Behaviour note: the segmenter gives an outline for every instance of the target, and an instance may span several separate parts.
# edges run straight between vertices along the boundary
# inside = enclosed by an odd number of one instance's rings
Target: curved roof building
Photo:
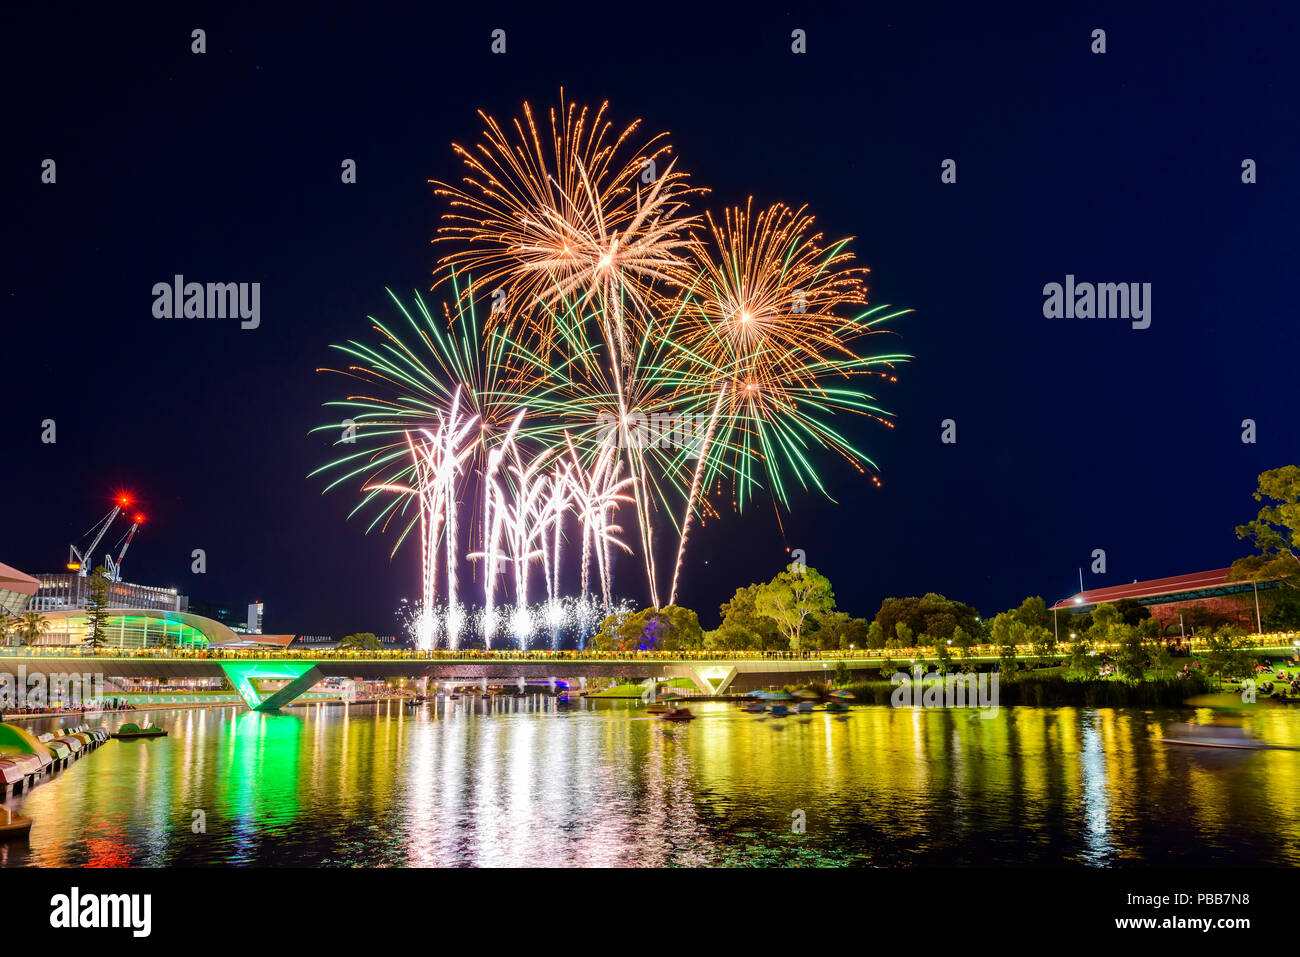
[[[39,580],[0,562],[0,609],[14,615],[22,613],[27,607],[30,600],[36,593],[39,586]]]
[[[110,609],[105,614],[105,626],[102,632],[104,647],[135,649],[160,646],[199,648],[235,642],[239,638],[229,627],[213,619],[186,613],[145,609]],[[87,641],[87,615],[83,609],[40,613],[50,626],[33,645],[80,645]]]

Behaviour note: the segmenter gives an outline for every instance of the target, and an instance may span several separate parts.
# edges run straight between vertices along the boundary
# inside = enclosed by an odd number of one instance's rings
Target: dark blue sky
[[[306,633],[391,632],[399,598],[415,593],[415,558],[344,518],[353,500],[305,478],[329,450],[308,432],[340,385],[313,371],[331,360],[328,344],[365,332],[364,314],[385,309],[384,286],[427,289],[434,257],[429,242],[442,208],[425,181],[459,174],[448,143],[475,137],[477,108],[510,117],[523,101],[554,104],[561,86],[578,102],[610,100],[614,118],[666,130],[695,181],[713,188],[709,209],[754,198],[810,205],[829,235],[853,235],[876,301],[911,306],[896,346],[918,357],[880,397],[899,417],[894,432],[857,422],[851,430],[883,468],[881,490],[827,459],[835,503],[807,494],[780,531],[769,506],[711,523],[693,539],[681,599],[709,624],[736,586],[771,577],[795,546],[832,579],[842,608],[870,616],[884,596],[938,591],[994,612],[1036,592],[1052,601],[1075,591],[1081,564],[1089,587],[1223,566],[1243,552],[1232,527],[1252,517],[1256,473],[1298,459],[1300,428],[1292,412],[1296,365],[1297,17],[1284,7],[1229,3],[1134,12],[1127,4],[1005,11],[903,5],[825,10],[745,4],[743,16],[669,4],[604,6],[591,15],[468,4],[382,12],[350,4],[338,11],[5,12],[6,119],[2,390],[6,420],[0,560],[32,572],[57,569],[119,483],[137,489],[152,520],[132,546],[125,577],[223,601],[265,600],[268,630]],[[202,281],[261,281],[262,327],[153,318],[151,286],[178,273]],[[1152,324],[1043,318],[1043,286],[1070,273],[1082,281],[1152,283]],[[1108,575],[1087,574],[1092,549],[1106,549]],[[342,158],[358,160],[358,185],[339,183]],[[191,549],[206,549],[207,575],[189,574]],[[508,54],[490,54],[490,32],[507,29]],[[40,162],[57,159],[57,185],[40,184]],[[207,30],[207,54],[189,53],[192,28]],[[794,27],[808,31],[807,55],[789,52]],[[1106,29],[1108,53],[1089,53],[1091,30]],[[58,443],[40,444],[41,420],[57,420]],[[1244,157],[1258,161],[1258,184],[1240,183]],[[942,159],[957,160],[958,183],[940,184]],[[942,419],[957,420],[957,444],[940,444]],[[1243,418],[1258,422],[1258,444],[1240,442]]]

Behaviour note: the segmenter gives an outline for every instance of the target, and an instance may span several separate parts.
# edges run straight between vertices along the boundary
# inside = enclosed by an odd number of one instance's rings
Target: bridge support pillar
[[[690,676],[699,690],[708,695],[718,695],[723,694],[735,679],[739,670],[734,666],[727,667],[720,665],[708,668],[691,667]]]
[[[222,662],[221,666],[231,683],[250,709],[263,712],[275,712],[321,681],[323,676],[315,664],[295,662],[253,661],[249,662]],[[287,679],[288,683],[284,687],[264,698],[254,685],[254,681],[265,679]]]

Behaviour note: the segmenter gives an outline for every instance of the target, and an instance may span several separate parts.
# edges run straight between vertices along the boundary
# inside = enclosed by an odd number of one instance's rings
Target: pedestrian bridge
[[[938,660],[933,648],[823,652],[656,652],[638,653],[554,651],[323,651],[245,651],[153,649],[129,650],[38,647],[0,649],[0,674],[8,674],[20,684],[25,677],[71,675],[132,679],[227,678],[252,709],[274,712],[327,678],[374,680],[397,678],[437,683],[546,682],[554,679],[615,678],[629,683],[688,678],[702,694],[742,693],[790,684],[830,680],[838,667],[857,673],[889,665],[907,671],[913,664]],[[1266,657],[1293,656],[1300,647],[1300,634],[1280,633],[1248,636],[1251,652]],[[954,664],[990,665],[999,659],[997,648],[981,644],[954,658]],[[1026,646],[1018,646],[1016,659],[1068,658],[1069,646],[1064,642],[1046,657]],[[267,680],[287,682],[265,697],[256,683]],[[1111,654],[1119,649],[1098,645],[1093,650]]]
[[[9,673],[18,681],[37,675],[93,675],[105,678],[171,680],[226,677],[249,706],[260,711],[276,711],[328,677],[372,681],[398,678],[435,683],[505,683],[602,678],[616,678],[630,683],[687,678],[704,694],[753,691],[777,685],[829,680],[841,659],[851,671],[880,667],[882,658],[839,658],[714,660],[542,658],[475,657],[462,659],[399,657],[391,659],[355,657],[286,657],[226,658],[83,655],[58,656],[43,654],[34,657],[0,655],[0,673]],[[257,687],[261,681],[287,682],[267,697]]]

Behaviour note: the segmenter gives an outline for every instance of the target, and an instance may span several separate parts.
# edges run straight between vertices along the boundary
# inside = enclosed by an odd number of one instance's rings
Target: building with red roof
[[[1230,567],[1083,591],[1054,604],[1051,609],[1056,612],[1088,613],[1102,603],[1114,604],[1127,599],[1147,607],[1154,618],[1160,621],[1166,633],[1177,632],[1182,615],[1190,608],[1203,608],[1213,616],[1215,625],[1234,624],[1251,631],[1257,630],[1261,615],[1259,593],[1277,587],[1277,581],[1254,582],[1229,580]]]

